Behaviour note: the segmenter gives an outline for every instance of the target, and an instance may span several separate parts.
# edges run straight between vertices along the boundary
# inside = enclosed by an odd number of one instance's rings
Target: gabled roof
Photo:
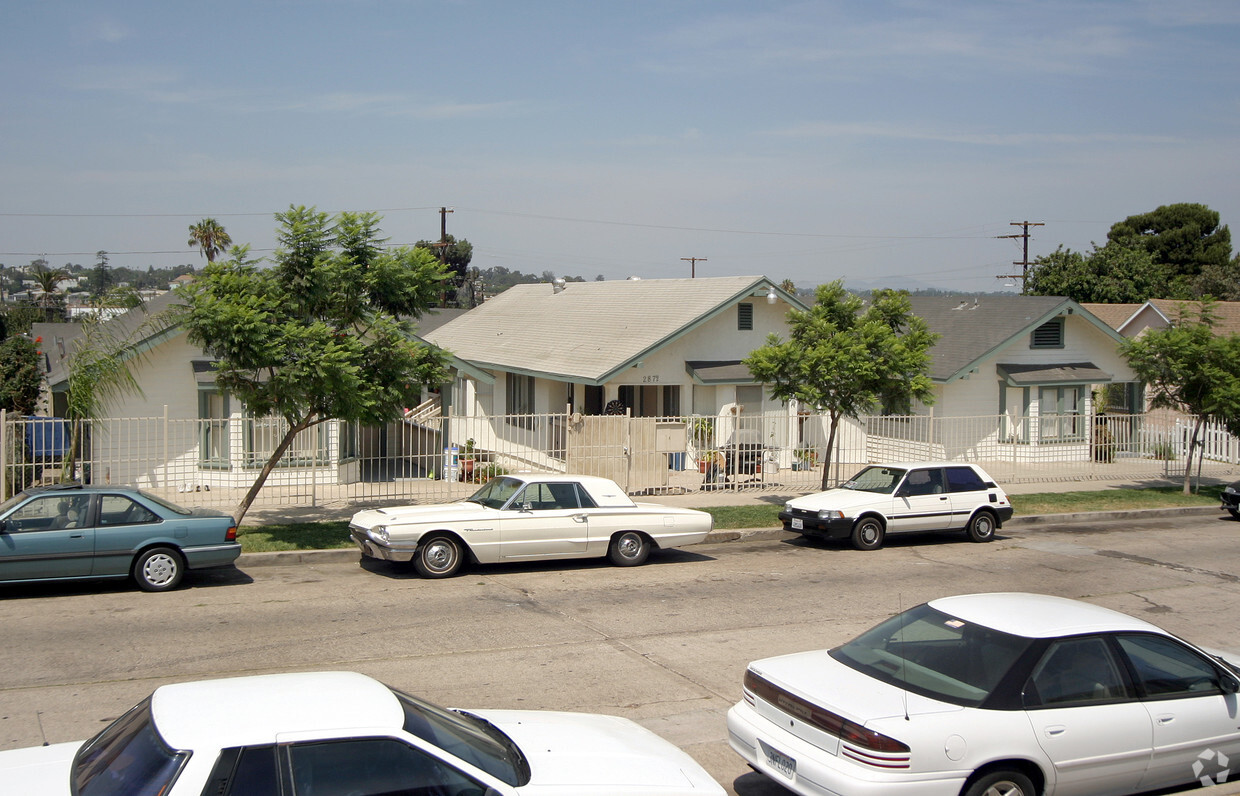
[[[1062,297],[1014,296],[987,296],[973,298],[954,296],[914,296],[910,298],[913,313],[924,319],[932,332],[941,335],[930,351],[933,360],[929,374],[935,382],[948,382],[967,376],[978,362],[1019,339],[1023,340],[1036,328],[1062,314],[1069,313],[1078,314],[1095,325],[1103,334],[1118,343],[1123,339],[1117,332],[1076,302]]]
[[[1118,331],[1145,305],[1134,303],[1119,303],[1115,304],[1095,303],[1082,303],[1082,306],[1112,328]]]
[[[1132,336],[1146,327],[1134,328],[1138,318],[1146,308],[1159,317],[1166,326],[1171,326],[1179,320],[1183,310],[1187,310],[1190,318],[1196,318],[1201,306],[1202,301],[1187,301],[1171,299],[1152,299],[1143,304],[1103,304],[1089,303],[1081,305],[1126,336]],[[1217,335],[1240,334],[1240,302],[1220,302],[1213,302],[1213,312],[1216,320],[1214,330]]]
[[[597,385],[740,302],[774,290],[780,300],[802,310],[807,306],[763,276],[714,277],[710,278],[569,282],[559,292],[550,284],[516,285],[453,321],[425,335],[428,341],[479,367],[582,382]]]

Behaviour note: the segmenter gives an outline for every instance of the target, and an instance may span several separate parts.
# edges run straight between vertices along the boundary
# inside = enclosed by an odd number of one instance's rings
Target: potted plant
[[[802,447],[794,450],[794,456],[796,460],[793,468],[798,471],[811,470],[816,467],[817,459],[817,453],[816,449],[808,447]]]
[[[466,440],[465,447],[460,456],[460,481],[472,481],[476,461],[474,455],[475,441],[472,437]]]

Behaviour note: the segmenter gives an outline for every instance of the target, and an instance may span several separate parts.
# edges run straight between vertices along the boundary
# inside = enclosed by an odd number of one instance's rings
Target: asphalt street
[[[0,749],[86,738],[162,683],[251,673],[341,669],[360,671],[448,706],[551,709],[610,713],[634,718],[690,752],[732,793],[747,796],[786,792],[747,769],[727,745],[724,713],[739,698],[741,675],[750,659],[838,644],[892,613],[938,596],[977,591],[1035,591],[1079,598],[1146,618],[1196,642],[1221,648],[1240,646],[1240,524],[1211,511],[1012,524],[991,544],[972,544],[952,535],[893,539],[880,551],[864,552],[779,534],[668,551],[639,568],[619,569],[597,561],[475,567],[450,581],[423,581],[406,568],[336,553],[302,560],[244,558],[238,568],[189,574],[186,588],[167,594],[144,594],[123,583],[0,587],[4,610],[0,649]],[[1213,793],[1240,793],[1229,784]]]

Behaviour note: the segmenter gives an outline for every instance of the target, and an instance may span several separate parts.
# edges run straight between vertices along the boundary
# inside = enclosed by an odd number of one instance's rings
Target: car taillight
[[[225,540],[229,542],[236,541],[237,533],[237,526],[234,524],[229,526],[227,530]]]
[[[845,754],[854,760],[881,767],[908,768],[910,747],[904,743],[866,728],[854,722],[822,708],[769,682],[748,669],[744,677],[744,689],[788,714],[859,749],[879,753],[879,756],[865,754],[864,751],[849,754],[849,750],[845,749]],[[880,755],[895,755],[889,758]]]

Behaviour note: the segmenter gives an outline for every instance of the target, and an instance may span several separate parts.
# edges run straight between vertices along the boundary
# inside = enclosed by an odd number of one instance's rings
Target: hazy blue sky
[[[1110,0],[1066,2],[751,2],[692,0],[645,2],[489,2],[481,0],[219,0],[212,3],[1,1],[0,25],[0,262],[19,266],[44,253],[53,264],[93,264],[95,250],[109,250],[113,266],[205,262],[186,244],[188,224],[210,215],[261,254],[273,247],[274,214],[293,204],[380,212],[392,243],[438,238],[440,206],[453,207],[447,230],[474,243],[476,266],[605,278],[689,276],[687,257],[699,257],[698,276],[762,274],[807,286],[842,277],[852,283],[995,290],[1022,254],[1009,221],[1036,220],[1030,258],[1063,245],[1085,250],[1117,220],[1173,202],[1205,202],[1235,228],[1240,219],[1240,3],[1229,0]]]

